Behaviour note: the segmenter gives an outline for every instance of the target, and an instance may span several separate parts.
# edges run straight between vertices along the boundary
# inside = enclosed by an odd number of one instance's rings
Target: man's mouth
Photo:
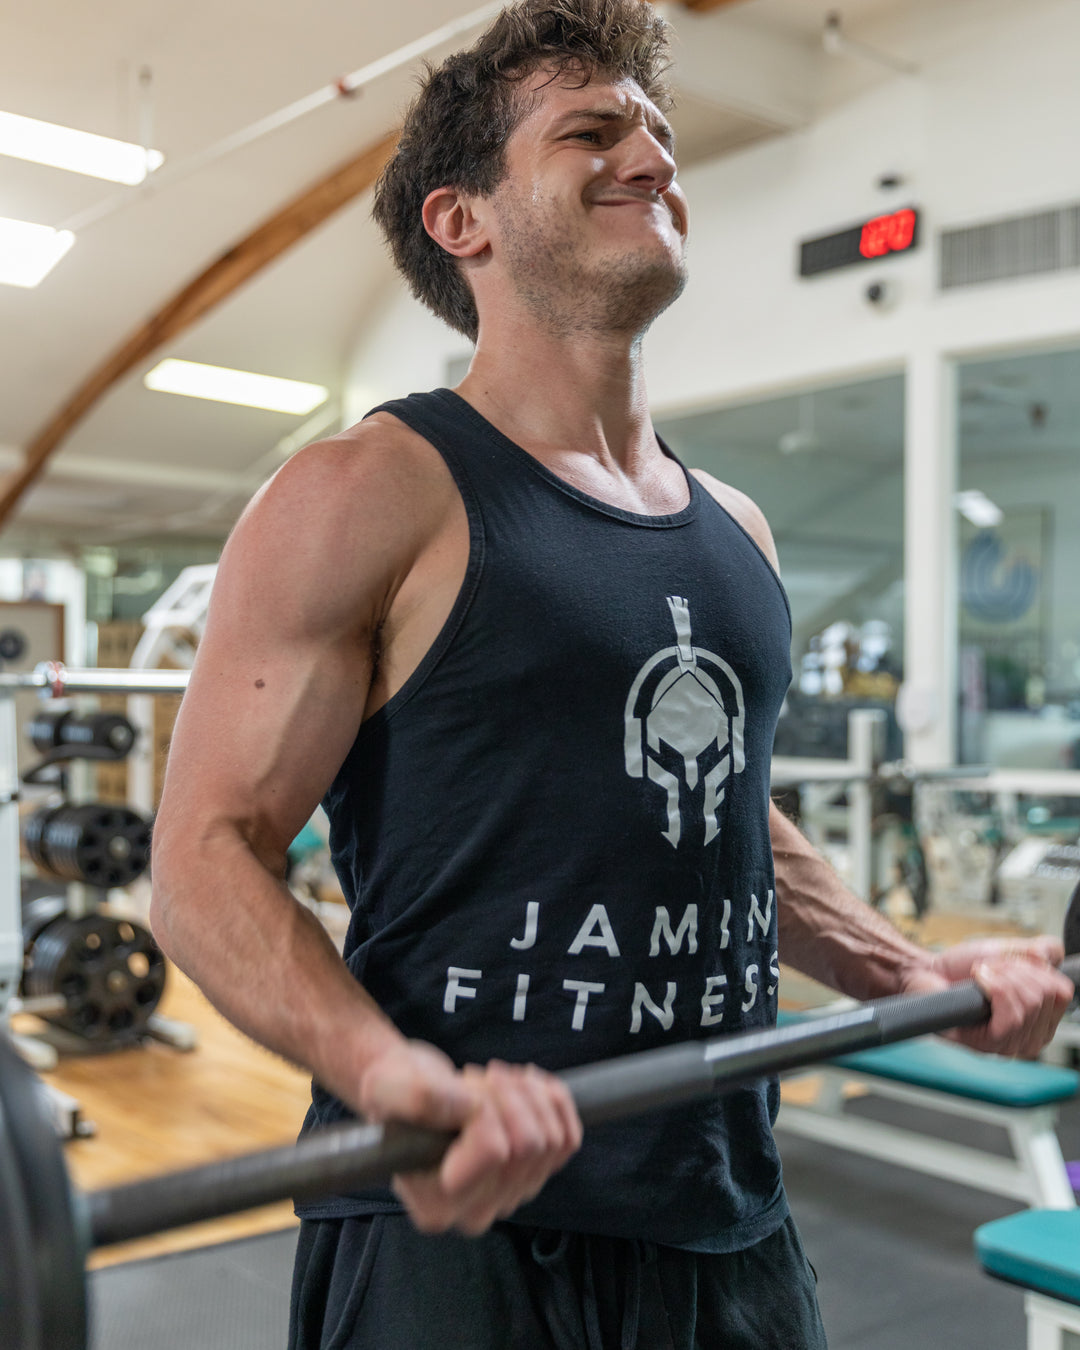
[[[659,206],[663,203],[657,198],[640,196],[622,196],[603,198],[598,201],[597,205],[634,205]]]

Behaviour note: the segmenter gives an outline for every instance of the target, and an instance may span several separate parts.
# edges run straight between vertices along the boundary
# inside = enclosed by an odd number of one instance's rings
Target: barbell
[[[80,1193],[71,1186],[42,1085],[4,1036],[0,1035],[0,1306],[5,1350],[87,1350],[87,1304],[84,1269],[89,1250],[286,1199],[304,1200],[388,1182],[395,1173],[432,1167],[442,1158],[454,1135],[401,1124],[344,1123],[310,1134],[294,1145],[245,1155],[110,1188]],[[607,1121],[735,1090],[756,1079],[806,1067],[837,1056],[987,1020],[990,1006],[973,980],[931,994],[885,998],[767,1030],[737,1033],[627,1055],[563,1072],[585,1128]],[[1072,898],[1064,927],[1066,950],[1080,951],[1080,887]],[[1060,968],[1076,984],[1080,984],[1080,956],[1072,956]]]

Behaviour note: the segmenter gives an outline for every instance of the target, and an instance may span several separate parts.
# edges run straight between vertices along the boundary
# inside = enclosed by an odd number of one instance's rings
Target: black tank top
[[[674,515],[644,517],[595,500],[559,479],[447,389],[382,405],[441,452],[464,500],[471,537],[467,573],[451,614],[430,650],[401,690],[363,725],[326,798],[335,864],[353,913],[344,951],[349,968],[404,1033],[440,1046],[455,1062],[532,1061],[554,1070],[685,1040],[773,1024],[777,983],[776,908],[768,824],[770,756],[778,712],[790,679],[790,615],[780,581],[756,544],[691,476],[689,506]],[[758,1242],[781,1224],[788,1213],[770,1127],[778,1104],[777,1084],[764,1081],[738,1093],[590,1129],[581,1152],[514,1218],[531,1223],[724,1252]],[[338,1197],[300,1212],[318,1218],[399,1208],[390,1192]],[[316,1086],[306,1128],[338,1118],[346,1109]]]

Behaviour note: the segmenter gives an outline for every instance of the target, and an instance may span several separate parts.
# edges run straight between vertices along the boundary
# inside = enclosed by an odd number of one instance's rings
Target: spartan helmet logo
[[[724,799],[728,775],[744,771],[745,762],[743,735],[745,715],[741,683],[729,665],[714,654],[692,645],[689,603],[684,597],[668,596],[667,600],[674,625],[677,645],[659,651],[645,663],[634,680],[625,705],[625,761],[627,774],[637,779],[646,776],[665,790],[667,826],[662,833],[676,849],[682,836],[684,815],[689,822],[698,810],[703,821],[705,845],[719,835],[717,811]]]

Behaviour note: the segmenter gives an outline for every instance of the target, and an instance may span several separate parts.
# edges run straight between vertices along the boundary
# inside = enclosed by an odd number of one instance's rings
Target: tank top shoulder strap
[[[429,392],[413,393],[404,398],[388,401],[373,409],[372,413],[387,412],[426,439],[443,456],[471,515],[477,507],[478,480],[487,477],[486,468],[498,456],[490,435],[492,430],[484,420],[476,415],[468,404],[450,390],[439,389]]]

